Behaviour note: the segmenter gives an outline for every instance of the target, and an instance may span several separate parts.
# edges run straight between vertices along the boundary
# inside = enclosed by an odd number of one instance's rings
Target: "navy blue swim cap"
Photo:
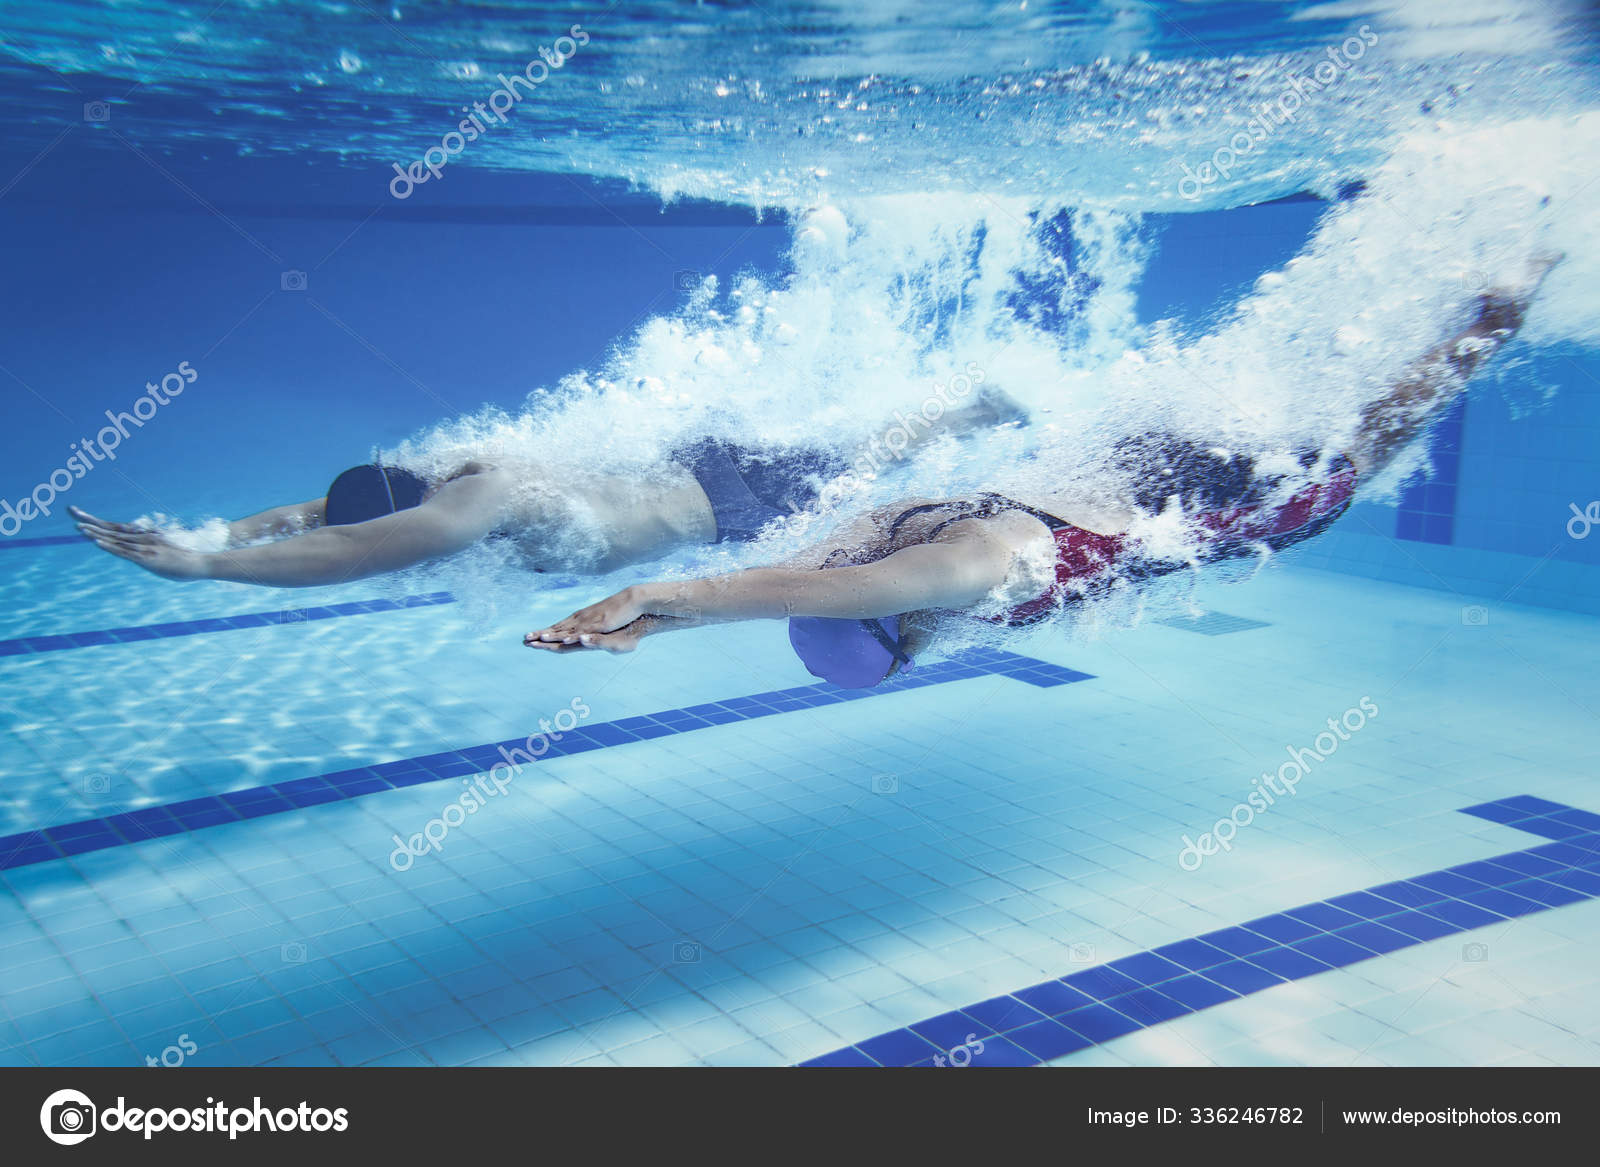
[[[427,480],[408,470],[374,464],[367,464],[349,469],[339,475],[326,491],[325,522],[328,526],[359,523],[418,506],[430,488]]]

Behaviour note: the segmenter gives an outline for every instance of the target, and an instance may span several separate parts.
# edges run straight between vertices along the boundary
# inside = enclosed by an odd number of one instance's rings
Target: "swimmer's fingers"
[[[617,631],[637,619],[640,613],[631,593],[627,589],[596,604],[580,610],[544,629],[529,633],[524,639],[525,645],[537,641],[570,644],[577,643],[580,637],[587,635],[601,635]]]
[[[80,526],[90,526],[105,529],[110,529],[121,525],[100,518],[78,507],[69,505],[67,509],[70,516],[77,521]]]
[[[532,645],[539,643],[575,643],[579,632],[574,622],[577,617],[569,616],[545,628],[533,631],[525,635],[523,644]]]
[[[101,527],[80,523],[77,528],[84,536],[94,541],[106,541],[125,545],[131,548],[151,550],[168,548],[173,545],[159,532],[121,526]]]
[[[102,519],[74,506],[68,506],[68,512],[77,521],[81,530],[87,527],[95,530],[109,533],[136,534],[149,532],[147,528]]]
[[[566,644],[559,642],[546,642],[531,638],[531,633],[529,638],[525,638],[524,642],[525,646],[558,654],[584,650],[584,646],[580,644]]]
[[[637,646],[640,637],[630,630],[608,633],[579,635],[569,642],[557,641],[542,641],[531,637],[524,642],[527,646],[559,654],[600,650],[615,653],[632,652]]]
[[[140,532],[133,534],[90,533],[85,531],[86,536],[98,547],[112,555],[130,562],[162,578],[174,580],[194,580],[208,578],[205,557],[178,547],[167,540],[157,532]]]
[[[76,525],[78,530],[88,536],[92,537],[98,535],[108,536],[129,533],[121,524],[114,524],[84,516],[78,518]]]
[[[131,545],[102,538],[90,538],[93,543],[98,547],[117,557],[137,563],[146,558],[152,553],[148,550],[135,547]]]
[[[547,628],[528,633],[523,640],[525,645],[542,647],[551,644],[560,644],[572,645],[577,643],[581,635],[590,630],[577,626],[569,618]]]
[[[603,634],[592,629],[567,626],[558,626],[527,634],[524,639],[524,644],[530,646],[545,647],[550,645],[563,646],[571,646],[578,645],[584,637]]]
[[[105,531],[80,525],[80,531],[97,544],[108,549],[113,547],[137,555],[147,555],[152,554],[169,546],[166,540],[155,532],[139,532]]]

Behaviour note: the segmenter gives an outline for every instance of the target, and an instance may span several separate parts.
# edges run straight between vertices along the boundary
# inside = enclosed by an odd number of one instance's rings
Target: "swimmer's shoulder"
[[[470,460],[461,464],[443,479],[437,497],[442,501],[447,497],[453,506],[475,510],[486,507],[503,508],[514,495],[519,479],[505,466],[493,462]]]
[[[450,482],[467,477],[491,474],[501,471],[501,467],[496,463],[474,459],[464,462],[444,478],[443,482]]]
[[[443,480],[444,484],[469,481],[479,484],[479,490],[488,489],[501,496],[509,495],[538,475],[537,467],[512,461],[471,459],[462,463]]]

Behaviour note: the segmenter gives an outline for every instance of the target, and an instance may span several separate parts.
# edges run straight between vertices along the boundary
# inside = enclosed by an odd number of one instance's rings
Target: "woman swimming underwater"
[[[993,494],[943,500],[913,499],[868,514],[839,536],[840,547],[813,549],[790,566],[757,568],[709,578],[634,585],[524,638],[527,646],[557,652],[588,650],[631,651],[647,635],[709,623],[787,617],[792,645],[812,674],[847,688],[870,687],[910,664],[940,617],[956,614],[1020,628],[1123,582],[1134,583],[1190,567],[1287,547],[1324,531],[1349,505],[1359,481],[1367,481],[1440,416],[1483,362],[1518,330],[1534,292],[1560,256],[1539,255],[1518,287],[1480,296],[1476,316],[1461,334],[1423,355],[1386,395],[1362,408],[1357,436],[1345,451],[1307,449],[1298,454],[1302,476],[1262,473],[1253,460],[1162,435],[1126,440],[1116,454],[1138,482],[1122,507],[1088,509],[1081,497],[1067,493],[1016,498]],[[1139,512],[1160,512],[1175,495],[1191,518],[1199,547],[1193,558],[1167,559],[1148,554],[1128,532]]]

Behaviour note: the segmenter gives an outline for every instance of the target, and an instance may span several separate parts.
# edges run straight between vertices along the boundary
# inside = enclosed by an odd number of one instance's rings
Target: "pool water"
[[[1600,684],[1591,660],[1600,618],[1600,375],[1593,293],[1595,99],[1591,14],[1498,0],[1443,18],[1416,4],[1063,6],[753,9],[524,10],[515,5],[319,12],[311,30],[290,5],[217,13],[197,32],[174,12],[0,6],[7,135],[0,199],[4,500],[20,501],[105,420],[186,359],[200,377],[62,497],[97,514],[190,527],[316,494],[376,448],[425,463],[472,445],[558,468],[648,465],[685,432],[850,447],[970,359],[1033,414],[1028,459],[1013,436],[946,447],[865,487],[860,504],[1087,467],[1077,459],[1098,422],[1217,424],[1242,445],[1341,432],[1361,394],[1441,338],[1470,301],[1537,245],[1567,251],[1525,330],[1424,442],[1326,534],[1237,579],[1202,576],[1148,606],[972,638],[872,692],[842,692],[809,676],[770,622],[696,629],[625,656],[532,654],[521,635],[633,580],[752,564],[795,545],[785,532],[752,549],[703,548],[601,579],[526,572],[487,553],[386,578],[301,590],[160,581],[79,541],[59,506],[0,539],[0,1065],[41,1065],[1584,1065],[1600,1063]],[[515,122],[401,201],[386,191],[393,161],[418,156],[501,69],[579,20],[594,34]],[[1178,180],[1282,89],[1282,59],[1312,60],[1370,22],[1376,45],[1234,175],[1188,200]]]

